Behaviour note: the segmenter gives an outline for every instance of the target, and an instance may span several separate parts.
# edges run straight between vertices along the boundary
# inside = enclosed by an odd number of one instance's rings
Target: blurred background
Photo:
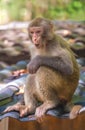
[[[85,103],[85,0],[0,0],[0,89],[4,89],[3,88],[2,84],[5,83],[8,85],[9,82],[13,81],[14,86],[16,82],[17,86],[23,86],[23,85],[25,81],[23,77],[21,76],[24,76],[29,72],[26,67],[29,62],[30,58],[30,55],[28,50],[29,42],[28,32],[27,29],[29,25],[29,23],[33,18],[41,16],[42,17],[49,18],[54,23],[55,27],[55,33],[62,36],[62,37],[66,39],[67,43],[68,43],[75,54],[77,62],[79,63],[80,69],[80,78],[78,88],[76,92],[76,93],[80,95],[79,99],[84,94],[84,98],[83,99]],[[2,91],[2,97],[4,97]]]
[[[48,18],[54,23],[55,27],[55,33],[65,38],[73,51],[76,55],[77,60],[78,62],[81,66],[85,66],[85,0],[0,0],[0,81],[5,81],[3,80],[13,75],[15,76],[13,77],[17,77],[18,74],[25,73],[26,71],[26,65],[28,62],[30,58],[29,51],[28,53],[29,39],[27,29],[30,21],[34,18],[39,16],[43,17]],[[18,73],[17,70],[21,70]],[[22,70],[24,69],[25,71]]]
[[[9,22],[12,21],[27,21],[37,16],[42,16],[48,18],[60,20],[67,20],[67,19],[71,20],[84,21],[85,19],[85,0],[0,0],[0,24],[4,24]]]

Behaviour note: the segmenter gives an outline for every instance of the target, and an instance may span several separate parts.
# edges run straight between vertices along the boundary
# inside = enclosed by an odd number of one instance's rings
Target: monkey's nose
[[[34,38],[34,41],[37,41],[37,38]]]

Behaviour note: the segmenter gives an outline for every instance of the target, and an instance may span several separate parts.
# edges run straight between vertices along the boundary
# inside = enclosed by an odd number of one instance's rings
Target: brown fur
[[[70,102],[72,98],[74,92],[78,84],[79,76],[79,70],[78,65],[76,61],[75,57],[73,53],[70,49],[67,42],[61,37],[55,34],[53,30],[53,25],[50,20],[48,20],[41,18],[36,18],[38,19],[34,19],[30,24],[28,28],[29,37],[31,41],[31,45],[29,45],[29,49],[31,54],[31,60],[27,67],[28,67],[29,73],[30,73],[27,77],[26,81],[26,85],[24,94],[24,98],[26,107],[27,108],[21,111],[20,111],[22,116],[28,113],[34,113],[35,111],[35,116],[38,118],[42,118],[48,109],[51,109],[55,107],[61,103],[64,105],[68,105]],[[34,38],[34,32],[38,40],[39,38],[38,43],[40,46],[39,48],[35,45],[37,42],[34,43],[32,39]],[[38,30],[40,30],[35,27],[40,27],[42,32],[41,35],[38,36],[36,32]],[[35,33],[34,31],[30,32],[30,29],[33,30],[32,27],[34,27]],[[41,105],[38,104],[40,103]]]
[[[68,62],[72,63],[70,64],[69,65],[72,71],[71,74],[60,73],[63,72],[63,67],[61,71],[61,72],[54,70],[56,69],[51,68],[50,69],[48,64],[48,66],[42,65],[39,67],[35,74],[32,74],[28,75],[27,81],[26,85],[25,98],[26,105],[30,106],[29,105],[31,102],[31,110],[34,111],[36,110],[35,115],[40,116],[45,113],[48,109],[55,107],[59,104],[61,100],[65,100],[68,104],[71,101],[73,94],[78,84],[79,76],[79,70],[78,65],[76,61],[73,53],[70,49],[66,41],[59,36],[55,36],[52,29],[52,32],[47,32],[46,36],[48,33],[52,33],[52,37],[50,38],[46,37],[48,38],[44,40],[46,43],[44,43],[43,47],[38,49],[34,46],[32,49],[36,50],[34,51],[31,50],[32,61],[36,56],[42,56],[47,57],[45,56],[52,57],[62,57],[63,60],[68,63]],[[37,21],[39,20],[37,19],[33,21],[29,27],[29,28],[33,26],[41,26],[42,22],[45,23],[45,27],[46,25],[49,26],[44,22],[48,22],[47,21],[43,22],[44,20],[45,19],[41,19],[41,22]],[[37,105],[38,101],[42,103],[42,105],[37,108]],[[29,66],[28,69],[30,69]],[[40,111],[41,113],[41,114],[39,113]],[[67,69],[66,72],[68,69],[67,67]],[[26,96],[29,95],[31,96]],[[35,56],[34,54],[35,52]],[[65,103],[64,105],[66,105]],[[36,24],[33,24],[34,23]],[[51,40],[48,40],[49,39]],[[35,62],[34,63],[35,65]]]

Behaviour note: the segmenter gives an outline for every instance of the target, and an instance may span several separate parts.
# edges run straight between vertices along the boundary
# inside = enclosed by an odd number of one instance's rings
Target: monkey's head
[[[54,27],[51,21],[43,18],[37,18],[33,20],[32,20],[28,28],[29,37],[32,42],[37,48],[41,48],[45,43],[46,45],[46,42],[53,39],[54,33]]]

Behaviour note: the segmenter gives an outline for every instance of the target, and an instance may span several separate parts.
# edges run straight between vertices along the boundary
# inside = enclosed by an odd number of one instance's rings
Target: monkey
[[[28,28],[29,39],[30,39],[29,49],[31,57],[29,64],[27,66],[29,73],[26,79],[26,83],[24,91],[24,99],[23,101],[16,104],[7,108],[5,112],[13,110],[16,110],[20,112],[20,116],[22,117],[25,115],[35,113],[35,115],[36,119],[41,120],[42,120],[48,110],[51,109],[55,108],[59,105],[61,105],[67,108],[71,102],[74,92],[77,87],[79,79],[79,68],[74,54],[70,48],[69,45],[66,40],[62,37],[56,34],[55,35],[54,26],[52,22],[53,21],[43,18],[38,17],[32,20],[29,25]]]

